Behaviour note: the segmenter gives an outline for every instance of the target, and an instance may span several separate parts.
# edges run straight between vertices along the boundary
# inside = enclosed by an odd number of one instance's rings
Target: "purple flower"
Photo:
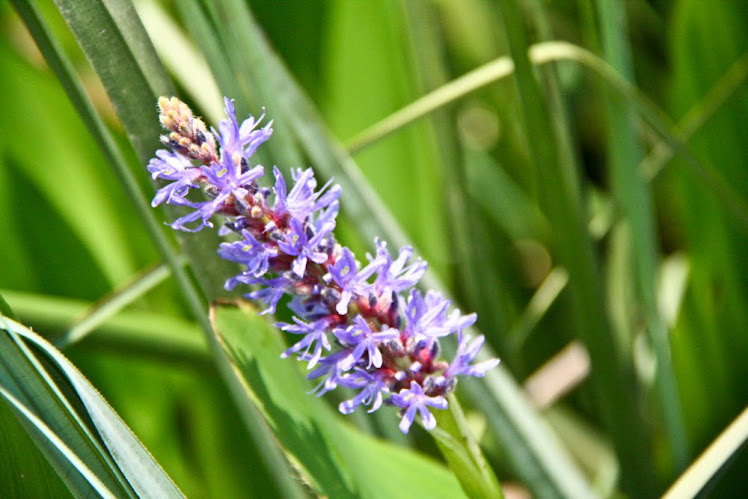
[[[383,259],[385,263],[379,268],[377,277],[374,283],[374,288],[382,294],[388,295],[394,292],[398,293],[415,285],[421,278],[424,274],[427,268],[427,263],[419,258],[414,262],[407,266],[405,265],[413,253],[412,247],[407,246],[400,249],[397,259],[393,261],[384,241],[376,239],[377,253],[377,259]]]
[[[430,339],[442,337],[463,329],[473,324],[477,318],[477,314],[470,314],[462,317],[457,309],[447,316],[447,309],[451,302],[435,291],[429,291],[424,298],[420,291],[413,289],[410,294],[405,313],[407,321],[404,333],[409,336],[420,340],[425,338]]]
[[[226,217],[218,235],[237,234],[228,242],[221,243],[217,251],[221,258],[243,265],[243,271],[227,280],[224,286],[229,290],[240,284],[253,286],[245,297],[266,303],[262,314],[274,313],[283,295],[290,295],[287,305],[293,314],[291,323],[279,322],[276,327],[301,337],[281,354],[282,359],[293,355],[308,363],[308,379],[318,381],[313,393],[321,395],[339,386],[356,391],[353,397],[338,404],[341,413],[350,414],[363,404],[371,413],[385,403],[401,408],[400,429],[406,434],[419,414],[424,427],[430,430],[437,424],[428,407],[444,409],[449,405],[443,395],[453,392],[458,376],[482,376],[500,361],[492,360],[472,364],[485,341],[483,335],[472,341],[462,331],[476,321],[476,314],[461,315],[458,309],[450,312],[450,301],[432,290],[424,295],[414,288],[428,267],[407,245],[391,256],[384,241],[377,239],[375,256],[366,255],[368,263],[361,267],[351,250],[338,244],[333,233],[339,209],[340,186],[328,182],[320,188],[312,169],[290,169],[293,186],[289,189],[279,168],[273,167],[274,187],[258,187],[257,180],[264,172],[263,166],[250,164],[251,155],[273,134],[272,121],[260,128],[264,115],[238,123],[232,99],[224,98],[226,116],[215,129],[207,130],[204,123],[179,98],[159,98],[160,122],[171,133],[161,138],[173,151],[160,150],[147,166],[153,178],[170,182],[157,191],[152,204],[168,203],[193,209],[170,224],[175,229],[193,232],[213,226],[211,220],[216,213]],[[451,364],[440,359],[440,338],[457,332],[459,349]],[[191,189],[200,188],[206,197],[196,201],[188,199]]]
[[[407,434],[415,418],[416,412],[420,414],[421,421],[426,429],[431,430],[436,426],[436,420],[426,407],[429,406],[445,410],[448,406],[447,400],[441,396],[432,397],[426,395],[420,385],[414,381],[411,381],[410,389],[404,389],[396,394],[392,394],[390,400],[397,406],[405,410],[405,412],[399,425],[402,432]]]
[[[200,168],[194,166],[187,157],[163,149],[156,151],[156,158],[152,158],[147,167],[153,179],[161,178],[174,181],[158,190],[151,204],[155,207],[165,201],[170,204],[185,204],[189,202],[184,198],[191,188],[197,187],[197,180],[202,174]]]
[[[246,165],[244,158],[238,154],[232,156],[222,153],[221,158],[218,163],[213,163],[209,166],[202,166],[201,169],[211,187],[207,192],[213,199],[205,203],[214,213],[220,209],[223,202],[233,195],[238,202],[242,203],[248,194],[249,185],[264,174],[264,168],[260,165],[250,169]],[[205,208],[203,211],[208,212]]]
[[[299,277],[303,277],[306,269],[307,259],[315,263],[324,263],[328,258],[327,253],[318,250],[320,243],[335,227],[335,222],[329,222],[322,227],[322,229],[310,237],[302,222],[295,218],[291,218],[289,224],[291,230],[286,235],[285,241],[278,241],[278,247],[286,254],[297,257],[292,264],[292,271]]]
[[[484,361],[474,365],[469,365],[477,355],[481,348],[485,340],[484,336],[479,336],[470,343],[471,336],[464,335],[460,332],[459,344],[456,356],[443,375],[446,379],[460,375],[468,376],[483,377],[486,371],[498,365],[500,361],[499,359],[492,359]]]
[[[344,414],[350,414],[361,404],[370,406],[369,413],[376,411],[382,405],[383,399],[382,393],[389,391],[387,384],[383,379],[380,371],[376,371],[369,373],[360,369],[356,369],[355,371],[339,379],[339,385],[350,389],[359,390],[361,391],[351,399],[341,402],[338,407],[340,412]]]
[[[346,247],[344,247],[341,255],[334,264],[328,268],[331,278],[341,287],[341,295],[340,300],[337,304],[336,309],[339,314],[344,315],[347,313],[350,300],[355,295],[368,295],[368,290],[372,287],[366,280],[385,263],[384,258],[379,257],[371,261],[365,268],[358,270],[358,265],[351,251]]]
[[[245,296],[250,299],[261,301],[267,304],[267,308],[260,312],[260,315],[271,313],[275,313],[277,304],[281,297],[291,289],[294,283],[293,280],[284,275],[269,279],[265,278],[253,278],[243,275],[238,275],[226,282],[226,289],[231,289],[238,283],[264,286],[259,289],[246,294]]]
[[[299,169],[292,170],[292,177],[295,182],[294,187],[287,193],[286,183],[279,169],[274,166],[274,174],[276,179],[275,188],[276,200],[274,209],[278,215],[289,213],[292,217],[304,222],[312,212],[325,208],[338,199],[341,191],[340,186],[335,185],[329,189],[332,179],[316,193],[315,190],[317,183],[312,169],[303,170]]]
[[[277,247],[269,247],[260,242],[247,230],[242,230],[243,240],[227,243],[221,243],[218,253],[222,258],[243,264],[247,266],[245,273],[257,277],[264,275],[267,271],[269,266],[269,259],[278,255]]]
[[[222,160],[224,156],[232,159],[238,155],[239,158],[247,158],[251,156],[262,143],[269,139],[273,132],[271,120],[265,127],[255,130],[264,117],[264,113],[260,118],[256,120],[251,116],[240,125],[237,122],[233,100],[224,97],[225,111],[228,118],[221,121],[219,125],[219,132],[214,132],[221,147],[221,152]]]
[[[377,346],[385,341],[392,340],[399,337],[399,332],[395,329],[386,329],[380,332],[374,333],[365,319],[359,315],[355,317],[353,324],[345,328],[338,328],[333,331],[335,335],[343,344],[354,348],[351,354],[356,363],[366,351],[368,355],[368,369],[373,365],[378,368],[382,366],[382,355]]]
[[[215,132],[221,148],[220,159],[194,169],[188,168],[186,164],[175,156],[160,155],[161,162],[153,159],[148,168],[154,175],[177,181],[159,191],[152,203],[157,204],[166,200],[171,203],[192,207],[195,211],[176,220],[170,225],[175,229],[191,232],[195,232],[205,227],[212,227],[211,217],[224,208],[224,203],[232,197],[241,206],[249,193],[248,186],[265,173],[262,166],[249,167],[248,158],[254,153],[258,146],[268,139],[272,133],[271,123],[259,130],[254,130],[258,123],[251,117],[239,126],[236,120],[232,101],[225,98],[225,109],[228,117],[219,124],[219,132]],[[194,187],[194,180],[201,176],[207,184],[206,193],[212,200],[196,203],[187,201],[184,197],[190,187]],[[199,220],[200,224],[193,228],[187,225]]]
[[[280,322],[275,325],[284,331],[294,334],[301,334],[305,335],[303,339],[281,354],[281,358],[287,358],[292,354],[304,349],[303,357],[309,359],[308,369],[314,368],[321,356],[322,348],[328,351],[331,351],[331,345],[327,336],[329,323],[328,319],[321,319],[311,323],[307,323],[295,317],[292,317],[296,325]],[[309,351],[316,342],[313,354],[309,357]]]
[[[306,378],[311,379],[323,378],[319,384],[311,391],[319,396],[337,387],[343,373],[349,371],[356,362],[351,355],[352,349],[347,348],[319,360],[320,366],[309,374]],[[300,360],[307,360],[303,356]]]

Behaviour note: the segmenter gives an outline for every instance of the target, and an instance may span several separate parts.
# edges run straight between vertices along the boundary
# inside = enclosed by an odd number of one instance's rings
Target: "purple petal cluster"
[[[364,405],[371,413],[385,404],[401,408],[401,430],[407,434],[417,414],[426,428],[431,430],[437,422],[428,408],[446,409],[446,394],[455,389],[457,376],[480,376],[500,362],[496,359],[473,364],[484,341],[482,335],[472,340],[462,332],[476,321],[476,314],[463,315],[450,307],[450,301],[432,290],[424,294],[414,288],[426,271],[427,263],[413,257],[413,249],[405,246],[393,258],[384,241],[375,240],[376,253],[362,266],[349,248],[339,245],[333,233],[339,208],[340,187],[329,182],[319,188],[312,169],[292,169],[290,191],[279,168],[273,167],[274,187],[261,187],[257,182],[265,171],[261,165],[250,166],[253,153],[272,135],[272,121],[258,129],[263,117],[238,123],[232,101],[225,98],[226,119],[210,132],[185,104],[175,98],[160,98],[161,122],[171,133],[161,139],[172,151],[160,150],[147,166],[153,177],[170,182],[158,190],[152,204],[169,203],[193,210],[170,224],[175,229],[193,232],[212,225],[213,216],[222,215],[225,220],[220,235],[234,234],[233,241],[221,243],[217,253],[223,258],[241,264],[244,270],[226,281],[227,290],[240,285],[254,286],[245,296],[267,304],[262,313],[273,313],[283,295],[291,295],[292,323],[277,323],[278,327],[300,339],[280,356],[293,356],[308,363],[309,378],[318,382],[314,392],[320,395],[341,386],[356,393],[339,405],[340,412],[347,414]],[[451,363],[440,359],[439,339],[456,333],[459,345],[457,354]],[[190,192],[198,189],[203,192],[202,198]]]

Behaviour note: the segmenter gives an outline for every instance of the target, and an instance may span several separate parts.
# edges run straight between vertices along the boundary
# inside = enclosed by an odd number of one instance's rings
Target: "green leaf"
[[[0,355],[0,393],[11,406],[73,493],[80,496],[93,492],[105,496],[117,495],[136,496],[183,497],[177,487],[154,460],[134,435],[98,392],[66,358],[43,338],[10,319],[0,317],[2,329]]]
[[[247,304],[241,303],[235,306],[217,305],[211,310],[214,327],[237,377],[241,380],[248,396],[253,401],[302,477],[316,493],[333,497],[412,497],[413,489],[425,497],[460,497],[462,492],[455,478],[442,467],[413,453],[381,442],[354,429],[319,399],[308,393],[312,386],[302,375],[293,360],[279,358],[285,348],[277,329],[256,314],[256,310]],[[393,412],[392,425],[398,424]]]

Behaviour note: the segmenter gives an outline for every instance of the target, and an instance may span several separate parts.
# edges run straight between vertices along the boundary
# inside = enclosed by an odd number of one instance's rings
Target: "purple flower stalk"
[[[274,188],[260,187],[257,182],[265,174],[262,165],[252,165],[252,155],[272,134],[272,121],[258,129],[261,119],[250,117],[239,125],[231,99],[225,98],[226,119],[210,132],[185,103],[175,98],[159,98],[160,122],[171,133],[160,138],[172,151],[160,150],[147,166],[153,177],[170,182],[158,190],[152,204],[169,203],[193,210],[170,224],[174,229],[192,232],[213,226],[211,220],[216,214],[226,218],[219,234],[236,234],[233,241],[220,244],[218,256],[245,266],[243,272],[226,280],[227,290],[239,285],[255,286],[245,297],[264,302],[268,307],[260,313],[273,313],[282,295],[290,295],[294,323],[276,323],[280,329],[301,338],[280,356],[294,356],[308,363],[309,379],[319,379],[315,392],[319,395],[341,386],[358,392],[352,398],[339,404],[340,413],[349,414],[359,406],[368,406],[371,413],[384,404],[401,408],[400,430],[407,433],[418,414],[425,428],[433,429],[437,423],[429,408],[447,409],[446,395],[455,389],[458,376],[481,377],[500,362],[495,359],[472,364],[484,342],[483,335],[472,340],[462,332],[477,320],[476,314],[463,315],[457,310],[449,311],[450,301],[434,290],[423,294],[415,288],[428,266],[422,259],[412,259],[413,249],[405,246],[394,259],[383,241],[375,240],[376,252],[363,267],[348,248],[337,244],[333,232],[339,207],[340,187],[329,182],[319,189],[312,168],[292,170],[293,185],[289,191],[281,171],[273,167]],[[441,361],[439,339],[456,333],[460,347],[452,362]],[[190,194],[194,189],[203,191],[202,199]]]

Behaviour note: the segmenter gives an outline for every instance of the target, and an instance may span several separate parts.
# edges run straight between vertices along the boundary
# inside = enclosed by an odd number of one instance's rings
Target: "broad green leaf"
[[[0,355],[0,376],[3,397],[8,401],[29,430],[68,486],[77,495],[86,495],[88,490],[103,495],[182,497],[178,489],[98,392],[64,356],[41,337],[12,320],[2,317],[0,321],[2,328]]]
[[[461,490],[453,475],[442,467],[413,453],[379,441],[354,429],[322,401],[308,392],[314,386],[303,377],[294,359],[280,359],[280,354],[286,349],[278,330],[257,314],[256,310],[247,304],[217,305],[211,310],[214,327],[237,377],[241,380],[247,393],[259,410],[302,477],[316,493],[332,497],[412,497],[414,492],[425,497],[460,497]],[[396,425],[397,421],[393,411],[391,424]]]

